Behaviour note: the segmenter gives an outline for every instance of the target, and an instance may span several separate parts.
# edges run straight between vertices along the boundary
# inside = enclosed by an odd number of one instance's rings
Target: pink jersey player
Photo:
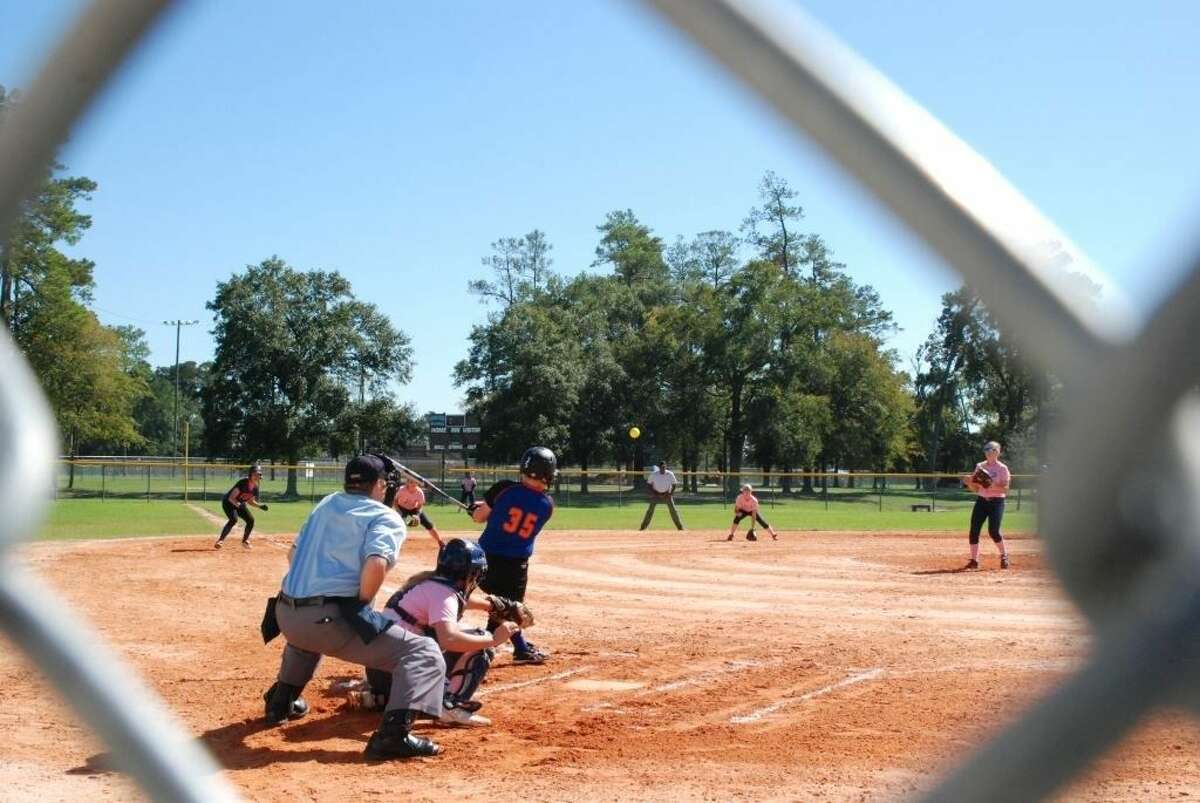
[[[1001,569],[1010,569],[1010,560],[1001,531],[1005,500],[1011,479],[1009,468],[999,460],[1001,448],[997,442],[990,441],[984,445],[985,461],[978,463],[975,469],[985,471],[991,479],[991,483],[986,487],[974,481],[972,474],[963,477],[964,484],[976,494],[969,525],[969,538],[970,558],[964,569],[979,570],[979,542],[983,524],[987,522],[989,534],[998,549]]]
[[[408,477],[406,484],[397,490],[391,504],[405,519],[410,521],[415,518],[431,535],[440,547],[444,542],[433,523],[423,510],[426,500],[424,492],[414,478]]]
[[[754,528],[754,521],[768,530],[771,534],[773,539],[777,541],[778,535],[774,528],[759,514],[759,500],[754,496],[752,486],[747,484],[741,486],[741,490],[734,503],[735,513],[727,540],[732,541],[737,527],[742,519],[748,517],[752,519],[749,531],[746,536],[747,540],[753,541],[757,540]]]

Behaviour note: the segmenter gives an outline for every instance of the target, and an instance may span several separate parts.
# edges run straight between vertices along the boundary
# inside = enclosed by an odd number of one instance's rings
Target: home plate
[[[564,684],[567,688],[584,691],[625,691],[642,688],[645,684],[637,682],[616,681],[606,680],[576,679]]]

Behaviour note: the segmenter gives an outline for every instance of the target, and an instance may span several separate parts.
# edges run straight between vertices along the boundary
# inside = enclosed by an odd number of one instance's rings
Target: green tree
[[[132,330],[105,328],[85,305],[91,300],[93,263],[87,259],[67,257],[59,247],[78,243],[91,224],[91,217],[77,208],[96,191],[96,183],[84,177],[61,177],[64,167],[55,161],[48,167],[34,195],[22,202],[17,218],[0,236],[0,320],[23,351],[49,400],[68,450],[75,451],[141,443],[132,418],[133,404],[146,392],[145,375],[136,366],[144,356],[144,345]],[[0,86],[0,123],[20,97]]]
[[[578,357],[579,349],[568,324],[569,313],[558,305],[544,305],[526,302],[513,305],[484,325],[473,327],[470,337],[469,357],[455,365],[456,385],[466,386],[467,409],[478,417],[483,435],[478,458],[500,462],[513,462],[529,445],[540,444],[562,453],[568,445],[570,413],[578,401],[583,375]]]
[[[75,453],[90,447],[142,443],[132,416],[134,402],[146,392],[144,381],[122,369],[129,364],[126,341],[115,331],[103,326],[89,310],[71,299],[70,277],[51,270],[40,280],[37,302],[28,304],[23,313],[23,324],[19,342],[50,403],[69,451]]]
[[[411,369],[411,350],[406,335],[393,329],[371,305],[355,300],[349,282],[337,272],[297,271],[275,256],[219,284],[214,299],[207,303],[215,318],[216,357],[202,398],[208,452],[285,459],[290,465],[286,495],[297,496],[295,464],[310,450],[323,449],[331,442],[337,417],[351,402],[346,380],[351,376],[369,388],[390,380],[406,381]]]
[[[595,251],[596,257],[593,266],[611,265],[615,274],[628,286],[642,283],[665,284],[670,277],[663,253],[664,248],[661,238],[655,236],[649,227],[641,223],[631,209],[610,211],[604,222],[597,227],[602,237]]]
[[[798,227],[805,214],[801,205],[791,203],[797,194],[786,181],[772,171],[767,171],[759,185],[760,206],[753,207],[743,222],[742,231],[746,242],[758,250],[758,256],[776,265],[790,277],[795,275],[801,260],[801,249],[803,241]]]
[[[524,300],[535,298],[547,291],[555,280],[550,253],[553,248],[542,231],[536,229],[519,238],[502,238],[491,244],[493,253],[482,259],[482,264],[492,270],[493,278],[469,281],[469,290],[479,296],[482,302],[497,301],[504,308]]]
[[[863,334],[840,332],[831,338],[827,353],[835,371],[829,397],[830,423],[826,440],[826,454],[840,467],[883,471],[908,453],[908,429],[913,407],[904,375],[894,370],[892,355],[880,352],[873,340]]]
[[[82,177],[58,177],[65,167],[55,161],[48,168],[34,196],[22,202],[18,216],[7,231],[0,233],[0,318],[18,340],[30,324],[31,308],[40,302],[57,303],[67,300],[79,302],[90,300],[93,264],[90,260],[69,258],[58,249],[59,244],[76,245],[91,224],[91,217],[78,209],[79,204],[89,200],[96,189],[95,181]],[[0,124],[9,109],[19,101],[19,93],[10,93],[0,84]],[[43,297],[50,289],[58,294],[52,298]]]
[[[328,447],[330,455],[339,459],[344,455],[355,453],[360,450],[393,453],[406,449],[425,433],[427,425],[424,418],[420,417],[412,404],[400,404],[391,394],[383,393],[368,400],[351,403],[336,418]]]

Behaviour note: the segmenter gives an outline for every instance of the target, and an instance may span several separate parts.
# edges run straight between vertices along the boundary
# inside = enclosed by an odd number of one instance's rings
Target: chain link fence
[[[975,495],[963,486],[961,474],[842,472],[772,472],[748,467],[736,475],[738,483],[750,483],[761,504],[769,509],[785,503],[828,510],[844,505],[881,511],[946,512],[970,510]],[[247,474],[248,465],[217,463],[173,463],[162,459],[63,460],[58,462],[56,494],[59,499],[130,499],[196,501],[218,500]],[[601,507],[645,504],[645,472],[612,468],[588,469],[562,469],[552,491],[557,505],[564,507]],[[342,488],[343,464],[312,461],[293,466],[262,463],[264,473],[260,485],[260,499],[267,502],[304,500],[314,504],[326,495]],[[462,497],[462,481],[469,471],[476,481],[476,498],[497,481],[518,479],[516,466],[448,466],[436,459],[417,460],[405,457],[406,464],[456,498]],[[680,506],[729,506],[733,500],[726,474],[718,471],[679,472],[675,501]],[[1009,497],[1010,510],[1036,511],[1040,479],[1037,475],[1013,474]],[[438,494],[427,494],[427,504],[438,506],[450,504]]]
[[[806,18],[795,5],[756,0],[646,0],[673,25],[697,42],[861,182],[964,276],[1034,360],[1063,380],[1069,396],[1051,452],[1056,472],[1045,480],[1039,527],[1063,585],[1091,620],[1097,639],[1086,666],[941,782],[928,798],[939,801],[1022,801],[1044,798],[1074,777],[1156,706],[1200,704],[1195,681],[1200,660],[1200,403],[1193,392],[1200,372],[1192,345],[1200,310],[1200,270],[1193,270],[1145,327],[1136,332],[1129,317],[1091,309],[1067,275],[1039,250],[1045,242],[1070,242],[979,156],[885,78]],[[0,576],[0,625],[70,698],[77,713],[111,746],[116,759],[155,800],[231,800],[235,794],[205,751],[190,740],[92,634],[41,606],[38,581],[6,556]],[[9,222],[92,97],[168,6],[161,0],[98,0],[85,10],[48,59],[24,101],[0,129],[0,229]],[[54,434],[44,400],[7,332],[0,332],[0,510],[0,547],[8,547],[35,532],[46,502],[29,492],[30,483],[53,484]],[[1087,261],[1075,260],[1071,268],[1087,272]]]

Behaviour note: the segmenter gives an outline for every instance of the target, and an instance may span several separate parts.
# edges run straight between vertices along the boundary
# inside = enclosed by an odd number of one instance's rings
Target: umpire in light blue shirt
[[[382,724],[370,738],[364,754],[372,760],[438,755],[440,748],[431,740],[413,735],[410,729],[417,718],[437,719],[441,712],[446,664],[435,641],[409,632],[374,610],[372,603],[389,569],[394,565],[407,531],[400,515],[383,504],[387,470],[382,457],[361,454],[346,465],[344,491],[326,496],[307,517],[290,552],[290,565],[274,607],[278,628],[287,640],[276,682],[266,694],[266,719],[273,725],[307,714],[307,705],[299,696],[324,654],[392,674],[392,687]]]

